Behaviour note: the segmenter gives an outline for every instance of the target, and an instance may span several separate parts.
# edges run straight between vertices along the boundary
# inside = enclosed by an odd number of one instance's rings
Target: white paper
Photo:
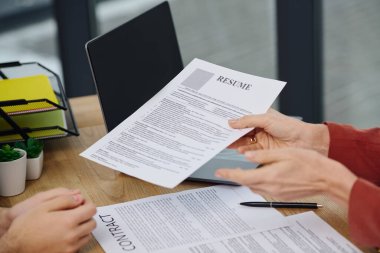
[[[291,225],[267,231],[263,231],[258,233],[244,233],[239,235],[227,237],[221,240],[216,240],[205,243],[195,244],[191,246],[174,249],[166,252],[203,253],[215,252],[222,253],[246,253],[250,252],[269,253],[280,253],[284,252],[291,253],[302,253],[306,252],[311,253],[357,253],[361,252],[358,248],[336,231],[313,212],[307,212],[286,217]]]
[[[173,188],[235,140],[247,133],[251,129],[233,130],[228,125],[228,119],[238,118],[244,115],[265,113],[283,88],[286,83],[278,81],[259,77],[235,71],[200,60],[195,58],[191,63],[155,96],[108,134],[80,155],[84,157],[111,168],[152,183],[166,187]]]
[[[215,186],[210,187],[151,197],[115,205],[101,207],[97,208],[97,213],[94,217],[97,223],[97,227],[92,233],[105,251],[115,253],[128,251],[133,252],[167,252],[171,249],[175,252],[188,252],[190,245],[208,242],[246,232],[256,232],[290,225],[285,218],[277,210],[269,208],[250,208],[239,205],[240,202],[249,201],[265,201],[262,197],[251,192],[247,187]]]

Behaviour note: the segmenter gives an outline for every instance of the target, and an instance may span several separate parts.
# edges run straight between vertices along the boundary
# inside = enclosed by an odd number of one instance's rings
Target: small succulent
[[[3,145],[1,149],[0,150],[0,162],[8,162],[19,159],[22,156],[21,153],[16,150],[14,150],[14,148],[7,144],[8,145]]]
[[[18,148],[25,150],[27,154],[27,158],[36,158],[39,156],[43,149],[43,142],[40,140],[39,140],[32,138],[28,138],[26,142],[17,142],[15,143],[15,147]]]

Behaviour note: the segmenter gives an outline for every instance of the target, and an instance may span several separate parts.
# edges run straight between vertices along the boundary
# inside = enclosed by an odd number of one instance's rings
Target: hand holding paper
[[[227,123],[229,119],[238,118],[244,115],[263,113],[267,111],[284,86],[284,82],[267,79],[235,71],[200,60],[195,58],[191,63],[157,94],[142,107],[107,135],[81,154],[84,157],[111,168],[152,183],[166,187],[173,188],[227,146],[252,129],[238,130],[231,129]]]

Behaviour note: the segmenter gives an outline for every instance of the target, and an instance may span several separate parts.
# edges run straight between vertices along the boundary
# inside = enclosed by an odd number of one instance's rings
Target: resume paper
[[[113,130],[82,153],[81,156],[113,169],[138,178],[164,187],[173,188],[234,141],[253,129],[236,130],[228,127],[228,120],[238,118],[244,115],[265,113],[269,108],[285,85],[284,82],[255,76],[236,71],[197,59],[194,59],[190,64],[151,99]]]

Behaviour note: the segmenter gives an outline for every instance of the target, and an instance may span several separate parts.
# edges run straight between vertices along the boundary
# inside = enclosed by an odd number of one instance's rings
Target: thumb
[[[47,201],[42,204],[42,207],[48,211],[58,211],[63,210],[72,209],[82,204],[84,200],[82,196],[79,194],[75,194],[77,195],[71,195],[61,196]]]
[[[256,128],[256,127],[260,128],[264,128],[268,123],[268,116],[265,114],[258,114],[254,115],[246,115],[238,119],[229,120],[228,122],[230,126],[231,127],[236,129],[251,128]]]

